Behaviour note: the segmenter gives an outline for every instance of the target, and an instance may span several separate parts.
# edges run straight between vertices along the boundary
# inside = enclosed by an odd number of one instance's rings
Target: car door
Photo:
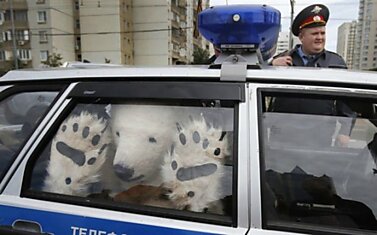
[[[245,234],[248,228],[248,210],[247,191],[238,187],[240,180],[237,173],[247,174],[239,156],[246,150],[237,140],[248,132],[238,132],[239,112],[246,112],[244,84],[207,82],[202,83],[182,82],[130,82],[107,79],[106,82],[82,82],[72,85],[68,88],[56,113],[26,154],[1,196],[1,208],[2,225],[8,229],[55,234]]]
[[[46,85],[41,84],[37,85],[29,82],[19,82],[15,84],[8,83],[0,84],[0,173],[0,198],[2,198],[4,189],[19,164],[23,158],[25,150],[29,147],[34,138],[38,132],[37,128],[46,117],[48,112],[56,101],[59,95],[66,85],[62,84]],[[14,234],[6,227],[0,226],[0,232],[8,234]],[[3,207],[2,199],[0,199],[0,207]]]
[[[254,96],[258,101],[256,113],[258,113],[259,143],[260,152],[259,161],[260,170],[259,175],[261,184],[261,220],[259,226],[268,234],[279,231],[309,234],[375,234],[377,229],[377,209],[375,201],[377,185],[376,170],[376,114],[375,105],[377,101],[377,93],[373,90],[351,89],[345,88],[291,85],[259,85],[253,85]]]

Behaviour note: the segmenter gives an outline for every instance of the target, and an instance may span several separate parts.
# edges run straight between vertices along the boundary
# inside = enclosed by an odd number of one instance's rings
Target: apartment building
[[[172,42],[173,30],[175,38],[185,44],[184,37],[180,37],[180,33],[186,33],[180,31],[178,25],[172,30],[172,22],[168,21],[173,18],[169,1],[163,0],[150,1],[146,0],[133,1],[133,8],[134,42],[134,54],[135,64],[140,65],[140,64],[163,65],[172,64],[171,50],[173,49]],[[178,5],[175,11],[179,10]]]
[[[198,2],[202,4],[199,8],[203,8],[208,7],[210,1],[184,0],[156,0],[154,1],[144,0],[133,1],[133,11],[134,43],[134,59],[136,65],[142,64],[155,65],[188,64],[193,61],[193,52],[196,46],[205,49],[209,49],[210,45],[200,36],[194,34],[198,10]]]
[[[348,68],[353,68],[354,53],[355,41],[356,33],[355,35],[357,22],[355,21],[351,21],[353,22],[348,22],[344,23],[338,27],[337,42],[337,53],[342,56],[346,63]]]
[[[53,53],[60,54],[64,60],[69,61],[75,60],[75,51],[73,46],[74,40],[74,30],[73,26],[74,22],[73,11],[74,6],[72,1],[46,0],[28,0],[28,15],[29,29],[31,37],[30,43],[31,47],[32,67],[38,67],[47,60],[48,56]]]
[[[195,33],[198,10],[204,9],[209,6],[209,0],[157,0],[153,1],[141,0],[0,0],[1,11],[0,16],[0,70],[6,71],[12,68],[17,64],[21,67],[40,67],[52,53],[61,55],[63,61],[88,61],[96,63],[104,63],[146,65],[190,64],[193,60],[193,51],[198,47],[211,50],[211,45],[199,35]]]
[[[22,0],[11,2],[4,0],[0,0],[0,71],[6,71],[10,69],[18,68],[23,67],[31,67],[31,51],[30,36],[28,17],[28,6],[26,0]],[[13,57],[16,53],[17,57]],[[9,10],[13,8],[13,11]]]
[[[5,71],[16,68],[39,67],[48,58],[49,54],[54,53],[60,54],[66,60],[75,60],[75,52],[73,46],[74,38],[72,9],[73,7],[72,1],[46,0],[1,0],[0,5],[2,10],[0,13],[0,71]]]
[[[377,68],[377,13],[377,0],[360,0],[359,5],[359,15],[357,24],[356,29],[356,43],[354,55],[354,68],[359,69],[368,69]]]
[[[132,0],[74,0],[75,8],[75,27],[76,33],[75,38],[76,60],[81,61],[88,61],[98,63],[129,64],[134,64],[133,51],[134,53],[133,43],[132,4]]]

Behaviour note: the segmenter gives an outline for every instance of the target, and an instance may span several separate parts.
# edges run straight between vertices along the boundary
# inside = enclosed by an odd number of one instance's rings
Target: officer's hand
[[[350,139],[350,137],[346,135],[338,135],[336,139],[336,144],[339,146],[343,147],[347,147],[349,143]]]
[[[292,66],[292,57],[290,56],[281,56],[283,57],[279,57],[272,60],[272,65],[275,66]]]

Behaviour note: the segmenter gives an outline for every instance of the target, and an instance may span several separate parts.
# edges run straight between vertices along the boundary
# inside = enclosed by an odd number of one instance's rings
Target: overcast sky
[[[295,9],[295,16],[304,8],[309,5],[318,3],[326,5],[330,11],[330,17],[327,26],[327,38],[326,49],[333,51],[336,51],[337,35],[337,30],[340,25],[345,22],[350,22],[358,18],[358,12],[359,0],[331,0],[323,1],[301,0],[296,0]],[[273,7],[277,9],[281,12],[282,20],[281,18],[282,27],[282,31],[289,31],[290,21],[290,0],[210,0],[210,5],[212,6],[216,5],[237,4],[266,4]]]

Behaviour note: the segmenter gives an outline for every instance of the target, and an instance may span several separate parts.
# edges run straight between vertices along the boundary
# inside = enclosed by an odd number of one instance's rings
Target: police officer
[[[291,28],[292,32],[295,36],[299,37],[301,44],[295,46],[292,50],[286,51],[274,57],[272,61],[272,65],[277,66],[297,66],[320,67],[331,67],[346,68],[346,64],[341,56],[333,52],[325,50],[326,34],[326,27],[325,27],[329,17],[329,11],[327,7],[321,4],[316,4],[307,7],[298,14],[294,20]]]
[[[330,67],[347,68],[343,58],[336,53],[325,50],[326,32],[325,27],[329,17],[329,9],[325,6],[320,4],[316,4],[307,7],[298,14],[292,25],[292,33],[300,39],[301,43],[291,50],[282,53],[273,58],[272,65],[277,66],[296,66],[319,67]],[[290,97],[275,97],[270,106],[269,110],[273,112],[294,113],[329,116],[341,116],[348,117],[352,120],[355,118],[355,113],[344,102],[331,99],[322,99]],[[321,120],[316,123],[313,120],[308,123],[296,123],[291,131],[302,134],[309,137],[309,141],[302,137],[301,140],[307,142],[313,142],[314,145],[329,146],[336,126],[336,119],[324,125]],[[344,146],[348,145],[350,132],[354,121],[345,121],[342,118],[339,134],[336,139],[337,143]],[[286,134],[282,133],[282,137],[286,138]],[[280,125],[285,126],[282,120]]]

